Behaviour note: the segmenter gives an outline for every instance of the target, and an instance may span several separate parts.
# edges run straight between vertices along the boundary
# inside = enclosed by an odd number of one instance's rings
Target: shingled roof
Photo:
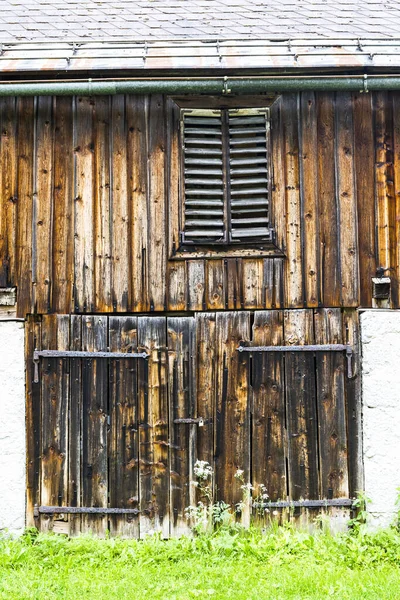
[[[398,66],[400,62],[400,0],[238,0],[0,0],[0,71],[39,69],[67,69],[94,68],[93,59],[99,68],[123,68],[256,67],[349,66],[354,67],[377,66]]]
[[[267,37],[316,38],[393,38],[400,35],[400,3],[395,0],[262,0],[0,0],[0,18],[1,42],[20,41],[73,40],[102,39],[106,40],[159,39],[201,39],[209,37],[230,38],[263,38]]]

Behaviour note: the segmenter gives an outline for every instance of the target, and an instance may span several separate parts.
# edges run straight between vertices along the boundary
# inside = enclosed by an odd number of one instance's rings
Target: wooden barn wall
[[[177,216],[176,128],[170,102],[162,96],[125,96],[86,98],[0,98],[1,137],[0,144],[0,286],[18,286],[18,314],[36,313],[185,311],[196,310],[371,306],[371,279],[379,265],[392,277],[391,307],[399,307],[400,199],[400,94],[388,92],[365,94],[307,92],[282,96],[272,107],[272,155],[274,178],[272,205],[278,243],[286,256],[273,258],[218,257],[214,259],[169,260],[172,233]]]

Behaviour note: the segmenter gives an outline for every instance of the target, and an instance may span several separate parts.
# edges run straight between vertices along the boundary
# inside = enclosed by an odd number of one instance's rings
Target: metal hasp
[[[141,511],[137,509],[98,507],[76,507],[54,506],[44,506],[34,505],[34,518],[39,518],[40,514],[48,514],[52,515],[57,514],[125,514],[137,516],[139,514],[147,511]]]
[[[352,360],[353,350],[351,346],[342,344],[326,344],[324,345],[315,345],[293,346],[240,346],[236,349],[240,352],[306,352],[304,351],[313,352],[331,352],[329,351],[345,352],[347,361],[347,376],[350,380],[353,376],[352,371]]]
[[[134,353],[110,352],[99,352],[77,351],[35,350],[33,354],[34,372],[34,383],[39,383],[39,360],[41,357],[66,359],[70,358],[91,359],[134,359],[141,358],[146,359],[149,355],[145,352]]]
[[[197,417],[199,418],[179,418],[174,420],[174,424],[196,424],[200,427],[202,427],[207,424],[211,424],[213,422],[212,419],[205,419],[201,417]]]

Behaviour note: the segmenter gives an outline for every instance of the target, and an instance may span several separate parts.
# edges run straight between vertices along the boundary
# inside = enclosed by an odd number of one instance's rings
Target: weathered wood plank
[[[33,201],[32,191],[33,187],[34,115],[34,98],[19,98],[17,106],[18,119],[17,168],[17,187],[18,211],[16,249],[17,257],[17,316],[23,318],[32,311],[32,235]]]
[[[111,152],[111,171],[110,175],[112,186],[112,236],[111,240],[112,246],[111,258],[112,280],[112,305],[113,311],[127,312],[128,306],[129,274],[131,262],[131,256],[129,240],[130,216],[128,198],[127,147],[126,115],[125,96],[113,96],[112,101],[112,117],[111,137],[112,143]]]
[[[358,253],[360,280],[360,304],[365,307],[372,306],[372,287],[371,278],[375,276],[377,264],[376,259],[375,226],[375,182],[374,177],[375,163],[374,134],[371,94],[358,94],[353,97],[354,113],[354,137],[356,141],[354,156],[354,163],[356,182],[358,239]]]
[[[223,260],[208,260],[206,263],[206,306],[208,310],[217,310],[224,309],[225,292],[224,287],[225,280],[224,275],[224,265]]]
[[[395,238],[395,209],[393,155],[393,119],[392,106],[389,100],[388,92],[379,92],[373,96],[373,105],[375,129],[375,177],[376,211],[377,253],[377,266],[386,270],[387,276],[391,274],[390,270],[393,266],[392,261],[396,252],[393,242]]]
[[[186,261],[169,261],[167,268],[168,270],[167,278],[168,294],[168,309],[172,311],[183,311],[187,309],[187,282]]]
[[[126,96],[126,112],[128,136],[127,149],[128,175],[128,195],[131,213],[130,243],[132,252],[129,297],[130,308],[135,312],[144,312],[150,310],[148,283],[148,237],[147,233],[149,213],[149,190],[147,170],[147,159],[149,151],[148,138],[149,99],[145,96]]]
[[[306,499],[315,499],[319,497],[319,488],[317,442],[317,428],[316,395],[314,373],[314,358],[311,352],[286,352],[285,360],[286,411],[287,415],[289,495],[291,500]],[[299,345],[312,344],[314,339],[313,324],[313,315],[311,310],[284,311],[284,336],[286,345]]]
[[[335,178],[335,97],[330,93],[318,93],[317,100],[318,174],[318,214],[320,251],[319,252],[320,292],[319,296],[324,306],[340,306],[341,293],[341,285],[338,240],[339,242],[339,225],[337,215],[337,196]]]
[[[68,494],[69,502],[69,506],[76,507],[82,506],[82,469],[83,461],[81,445],[82,441],[83,407],[83,397],[82,360],[78,359],[70,359],[70,382],[71,386],[70,399],[69,428],[69,454],[68,458],[69,476],[69,489]],[[71,315],[70,320],[70,350],[82,350],[82,316]],[[77,514],[69,516],[70,528],[70,535],[78,535],[81,531],[82,519],[81,515]]]
[[[72,115],[72,99],[67,97],[56,97],[55,102],[54,145],[54,185],[53,189],[54,201],[53,212],[52,267],[52,310],[57,313],[69,313],[73,311],[74,253],[73,237],[74,233],[74,214],[73,191],[74,173],[73,150],[73,129],[71,125]]]
[[[205,260],[187,260],[187,279],[188,295],[187,306],[189,310],[204,310],[206,306],[205,295],[206,290],[205,271]]]
[[[233,310],[243,308],[244,304],[242,280],[242,258],[230,258],[228,259],[224,259],[225,275],[225,309]]]
[[[287,259],[285,265],[285,306],[295,308],[302,307],[304,302],[303,291],[301,220],[301,204],[299,158],[298,113],[298,94],[288,94],[285,98],[282,106],[284,161],[286,192],[286,251]]]
[[[234,477],[237,469],[243,470],[243,477],[246,484],[250,481],[250,410],[248,377],[249,359],[248,353],[239,353],[237,349],[241,341],[250,339],[250,316],[248,312],[227,312],[216,314],[216,359],[217,363],[216,390],[216,405],[215,474],[215,483],[218,499],[222,500],[233,505],[242,500],[243,494],[240,481]]]
[[[190,533],[190,527],[185,515],[185,509],[190,505],[195,505],[195,488],[191,483],[194,479],[193,467],[195,460],[195,452],[197,428],[197,424],[175,423],[175,419],[196,418],[195,391],[196,378],[195,353],[196,344],[195,339],[195,320],[190,317],[173,317],[167,319],[168,327],[167,337],[168,347],[168,393],[169,397],[170,445],[170,535],[177,536]]]
[[[260,485],[266,486],[270,501],[276,501],[287,497],[285,418],[284,361],[281,353],[258,352],[253,354],[251,368],[252,372],[251,376],[253,397],[252,412],[252,481],[256,494],[260,494]],[[267,345],[283,345],[283,311],[257,311],[254,316],[254,322],[252,330],[252,345],[258,346]]]
[[[140,536],[143,537],[149,533],[160,531],[164,538],[169,536],[169,461],[168,438],[168,401],[167,386],[166,321],[165,317],[138,317],[138,351],[145,351],[151,356],[147,359],[138,363],[138,377],[139,445],[139,486],[140,508],[142,512],[140,516]]]
[[[139,451],[137,374],[138,370],[137,360],[144,359],[111,360],[109,372],[110,407],[109,460],[109,500],[111,508],[138,508],[139,504]],[[137,317],[118,317],[114,316],[109,318],[109,347],[111,352],[137,352]],[[139,537],[139,518],[128,515],[115,515],[110,518],[110,534],[125,537]]]
[[[112,209],[110,188],[112,175],[111,171],[110,138],[110,97],[96,97],[93,101],[93,135],[94,145],[93,158],[94,162],[93,201],[94,249],[94,275],[95,297],[95,312],[107,312],[112,310],[111,258],[112,252]]]
[[[272,199],[271,206],[272,220],[276,229],[276,242],[278,247],[284,252],[286,252],[286,187],[285,154],[283,126],[283,100],[281,96],[273,104],[271,108],[271,138],[272,190]]]
[[[351,93],[339,92],[336,97],[336,146],[337,192],[339,211],[339,237],[341,280],[341,305],[347,307],[358,306],[360,297],[359,288],[359,279],[357,225],[357,207],[355,173],[354,162],[355,144],[353,126],[353,109]]]
[[[317,100],[314,92],[302,92],[300,97],[301,137],[300,160],[303,200],[303,207],[302,224],[304,232],[304,251],[303,258],[305,301],[307,307],[313,307],[318,306],[320,289],[319,280],[319,274],[318,203],[317,186],[318,176],[317,123]]]
[[[165,311],[166,301],[166,204],[165,181],[166,172],[165,165],[166,134],[165,129],[165,103],[163,95],[154,95],[150,96],[149,107],[148,136],[149,145],[148,150],[149,206],[148,223],[149,281],[150,311]]]
[[[34,374],[33,353],[35,349],[41,349],[41,318],[37,316],[33,316],[29,315],[26,320],[25,339],[25,351],[26,367],[25,371],[26,393],[26,508],[26,527],[32,527],[37,526],[33,514],[34,505],[40,503],[40,459],[41,437],[41,410],[40,387],[40,383],[34,383]]]
[[[321,498],[347,498],[349,493],[347,460],[348,458],[346,422],[345,389],[345,357],[343,353],[335,352],[316,352],[317,405],[318,419],[319,456]],[[333,309],[317,309],[314,314],[315,338],[315,344],[339,344],[343,343],[341,308]]]
[[[83,359],[82,376],[83,399],[82,422],[82,506],[106,507],[108,502],[107,425],[108,409],[107,403],[108,389],[108,368],[107,361],[100,359]],[[82,350],[92,352],[107,350],[107,317],[97,316],[82,317]],[[108,528],[107,518],[103,515],[82,515],[82,528],[103,536]]]
[[[76,312],[93,312],[95,308],[94,270],[95,266],[94,247],[94,225],[95,221],[94,206],[94,194],[95,176],[93,114],[93,104],[91,99],[78,97],[74,104],[74,119],[75,123],[74,132],[75,171],[74,175],[75,201],[74,228],[74,262],[75,266],[74,279],[74,303]]]
[[[196,364],[196,414],[204,418],[205,425],[197,430],[197,454],[196,459],[208,462],[214,470],[214,440],[216,424],[216,378],[217,368],[216,329],[216,317],[215,313],[196,313],[196,343],[197,347]]]
[[[54,121],[53,98],[44,96],[37,98],[36,129],[36,151],[34,181],[34,206],[33,241],[34,247],[33,274],[35,306],[35,312],[42,314],[50,312],[52,303],[51,299],[52,287],[52,265],[53,259],[51,242],[53,234],[53,195],[54,141]]]
[[[16,239],[17,217],[17,123],[17,103],[16,98],[0,98],[0,105],[1,130],[0,147],[0,271],[0,287],[5,287],[16,282]]]
[[[264,306],[263,291],[264,261],[261,259],[244,259],[243,262],[242,274],[243,280],[243,292],[244,308],[248,309],[263,308]]]

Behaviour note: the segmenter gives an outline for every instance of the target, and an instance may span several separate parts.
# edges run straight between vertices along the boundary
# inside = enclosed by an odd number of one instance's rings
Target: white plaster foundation
[[[25,391],[24,368],[24,323],[13,321],[0,321],[0,411],[1,417],[0,440],[0,532],[17,534],[22,532],[25,524]]]
[[[400,487],[400,311],[387,311],[372,310],[361,313],[362,370],[363,433],[365,493],[372,501],[368,508],[370,515],[370,523],[372,527],[388,526],[394,522],[396,515],[395,503],[398,493],[396,488]]]

